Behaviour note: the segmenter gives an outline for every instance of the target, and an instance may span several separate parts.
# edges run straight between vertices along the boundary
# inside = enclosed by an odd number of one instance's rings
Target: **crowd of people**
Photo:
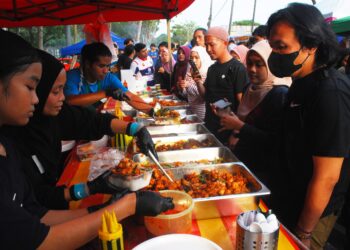
[[[334,33],[316,8],[310,5],[294,3],[272,14],[266,25],[257,27],[247,44],[234,44],[226,30],[220,27],[200,28],[194,30],[192,44],[180,46],[169,52],[167,41],[151,45],[148,51],[146,44],[136,43],[131,39],[126,39],[124,53],[119,55],[117,66],[119,70],[130,69],[137,79],[141,79],[151,86],[159,84],[182,100],[188,101],[191,111],[205,121],[205,126],[261,179],[271,190],[271,196],[266,200],[282,223],[292,230],[305,245],[314,249],[322,249],[345,203],[344,211],[350,218],[349,207],[350,154],[350,69],[349,50],[340,48]],[[66,72],[58,60],[46,52],[35,49],[24,40],[11,32],[0,30],[0,38],[5,44],[1,47],[0,84],[0,214],[1,244],[7,249],[44,249],[49,248],[66,249],[77,248],[96,237],[101,215],[105,209],[115,212],[119,221],[133,214],[154,216],[173,207],[172,200],[150,191],[129,192],[116,186],[109,182],[109,171],[90,182],[76,184],[70,187],[56,185],[61,172],[60,160],[61,140],[97,139],[106,134],[125,133],[136,137],[141,151],[147,154],[150,150],[157,156],[152,140],[146,128],[135,122],[124,122],[108,114],[97,114],[95,109],[101,99],[108,97],[127,102],[131,106],[152,116],[154,111],[153,107],[127,89],[120,80],[120,75],[109,72],[113,54],[103,43],[94,43],[84,46],[81,52],[81,68]],[[112,194],[112,198],[104,204],[83,209],[68,210],[68,201],[81,199],[96,193]],[[221,99],[229,106],[222,108],[214,104]]]

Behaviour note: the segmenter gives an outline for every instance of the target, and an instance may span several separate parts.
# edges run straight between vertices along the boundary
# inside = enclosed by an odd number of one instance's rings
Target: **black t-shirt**
[[[95,140],[100,139],[104,134],[112,135],[114,134],[110,126],[111,120],[115,117],[108,114],[97,114],[83,107],[71,106],[65,103],[59,115],[54,117],[48,117],[42,116],[32,121],[25,127],[6,127],[7,131],[12,137],[16,138],[16,142],[23,155],[24,172],[33,187],[38,202],[44,206],[51,209],[68,209],[68,203],[64,197],[64,186],[57,187],[56,184],[61,174],[60,158],[61,154],[61,140]],[[32,158],[34,154],[42,165],[44,172],[41,172]]]
[[[334,189],[330,200],[323,214],[324,217],[332,212],[339,211],[344,201],[344,195],[348,187],[350,163],[348,159],[350,151],[350,81],[345,76],[333,69],[320,69],[305,77],[294,81],[289,91],[284,123],[284,152],[285,160],[278,171],[279,175],[278,181],[281,182],[274,188],[279,198],[273,206],[282,207],[280,211],[286,214],[282,215],[290,226],[294,226],[302,210],[307,188],[313,172],[313,167],[312,156],[331,157],[344,157],[345,159],[342,167],[340,179]]]
[[[14,148],[12,143],[0,132],[0,142],[5,148],[7,155],[6,157],[0,155],[0,239],[1,249],[19,249],[23,250],[28,249],[36,249],[43,241],[46,237],[49,231],[49,227],[40,222],[40,218],[44,216],[48,210],[39,205],[36,201],[33,192],[22,171],[20,165],[20,156]]]
[[[219,119],[212,111],[210,104],[215,102],[221,99],[225,98],[232,103],[232,108],[233,112],[236,112],[238,106],[238,102],[236,98],[236,95],[243,92],[244,87],[248,84],[248,79],[247,75],[246,70],[243,64],[233,58],[229,61],[221,64],[217,62],[210,66],[208,70],[207,77],[204,84],[206,91],[205,97],[206,107],[205,123],[209,130],[215,135],[223,142],[226,142],[230,131],[226,131],[219,133],[216,131],[220,128]]]

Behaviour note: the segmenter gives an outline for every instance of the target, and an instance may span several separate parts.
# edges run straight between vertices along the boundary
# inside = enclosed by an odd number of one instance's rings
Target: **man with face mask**
[[[207,51],[212,60],[216,60],[216,63],[209,67],[205,82],[201,79],[200,75],[194,75],[193,78],[195,81],[200,94],[204,97],[206,104],[206,108],[205,123],[208,128],[221,142],[226,143],[230,135],[231,131],[225,131],[219,132],[220,126],[219,118],[214,114],[211,104],[221,99],[226,99],[232,103],[232,111],[236,112],[238,106],[241,99],[244,87],[248,84],[248,78],[245,67],[239,62],[231,56],[227,48],[228,44],[228,34],[226,30],[220,27],[211,27],[205,36],[205,42]]]

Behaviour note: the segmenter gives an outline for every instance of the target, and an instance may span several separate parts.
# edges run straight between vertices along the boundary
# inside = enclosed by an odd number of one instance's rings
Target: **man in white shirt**
[[[155,83],[153,78],[154,72],[154,67],[152,58],[148,55],[148,51],[146,45],[142,43],[139,43],[135,45],[136,57],[131,64],[130,68],[133,73],[136,77],[136,78],[145,80],[146,81],[148,86],[153,86]]]

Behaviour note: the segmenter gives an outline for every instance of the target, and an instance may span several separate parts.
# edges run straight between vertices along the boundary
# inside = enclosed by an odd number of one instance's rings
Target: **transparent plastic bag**
[[[113,168],[117,165],[119,164],[120,160],[124,158],[124,152],[118,150],[113,148],[109,148],[109,149],[101,153],[95,155],[92,159],[90,163],[90,166],[88,179],[89,181],[93,180],[99,176],[106,171]]]

